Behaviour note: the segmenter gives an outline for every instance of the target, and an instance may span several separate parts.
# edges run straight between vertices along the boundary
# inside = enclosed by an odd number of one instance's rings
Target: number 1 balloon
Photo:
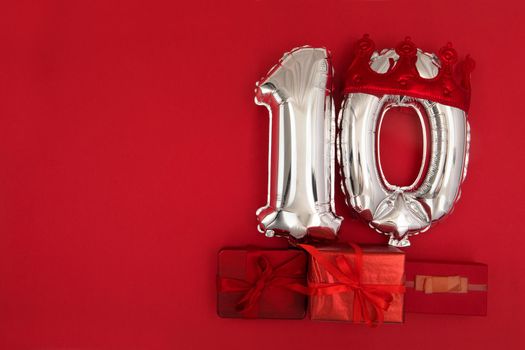
[[[287,53],[256,86],[255,104],[266,106],[269,111],[270,117],[269,170],[268,203],[257,211],[259,230],[270,237],[275,235],[298,239],[307,237],[324,238],[335,238],[342,219],[334,213],[333,192],[335,137],[335,117],[331,95],[332,77],[332,68],[330,56],[326,49],[321,48],[301,47]]]
[[[387,49],[380,52],[375,51],[373,41],[366,36],[356,45],[356,56],[348,71],[345,86],[345,97],[339,119],[340,127],[339,149],[340,163],[347,202],[377,231],[390,236],[390,244],[396,246],[409,246],[409,236],[428,230],[431,224],[449,213],[460,194],[460,185],[466,174],[470,136],[467,114],[470,101],[470,75],[475,63],[468,57],[454,70],[454,66],[457,61],[457,53],[449,44],[440,50],[438,56],[419,50],[408,38],[394,49]],[[382,120],[388,110],[396,107],[411,107],[418,115],[425,135],[424,117],[428,120],[430,140],[430,151],[428,165],[423,162],[416,180],[410,186],[397,186],[388,182],[383,173],[379,156],[378,141]]]

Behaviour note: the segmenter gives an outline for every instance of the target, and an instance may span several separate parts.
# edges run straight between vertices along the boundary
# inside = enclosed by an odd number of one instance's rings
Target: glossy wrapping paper
[[[361,282],[365,285],[404,285],[404,272],[405,256],[402,251],[394,247],[374,245],[362,247],[362,261]],[[353,311],[355,293],[350,291],[328,295],[312,295],[309,300],[309,312],[311,320],[342,321],[354,321]],[[336,284],[340,282],[315,259],[310,257],[309,262],[308,281],[309,285],[316,284]],[[400,323],[404,321],[404,300],[403,293],[393,293],[390,305],[384,313],[384,322],[393,323]],[[335,263],[337,256],[344,255],[348,261],[354,261],[355,253],[351,247],[343,244],[318,247],[319,252]]]
[[[217,279],[218,289],[217,312],[219,316],[230,318],[268,318],[291,319],[303,319],[306,313],[306,294],[301,292],[306,286],[306,265],[307,261],[306,254],[300,250],[267,250],[245,249],[224,249],[218,253],[218,270]],[[255,307],[242,310],[240,303],[243,299],[249,299],[250,294]],[[268,263],[268,269],[261,271],[261,259]]]

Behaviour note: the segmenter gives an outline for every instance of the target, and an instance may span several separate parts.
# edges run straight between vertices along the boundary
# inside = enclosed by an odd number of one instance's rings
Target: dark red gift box
[[[301,319],[305,317],[306,311],[306,268],[307,258],[305,252],[298,250],[265,250],[243,249],[226,249],[220,251],[218,255],[218,269],[217,284],[218,290],[217,311],[219,316],[231,318],[264,318]]]
[[[484,316],[487,312],[487,300],[488,270],[487,265],[476,263],[455,263],[433,262],[406,261],[406,283],[405,306],[406,312],[418,313],[441,314],[472,315]]]
[[[403,322],[404,318],[403,310],[404,270],[405,256],[403,252],[397,248],[384,246],[366,246],[362,247],[352,244],[333,244],[317,247],[306,245],[300,245],[310,253],[310,261],[308,273],[308,285],[310,289],[309,313],[312,320],[365,322],[370,325],[383,322],[396,323]]]

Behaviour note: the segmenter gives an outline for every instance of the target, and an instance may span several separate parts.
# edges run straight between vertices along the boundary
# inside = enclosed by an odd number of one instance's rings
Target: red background
[[[523,112],[524,5],[517,1],[478,2],[332,1],[272,1],[192,2],[85,1],[10,2],[1,6],[0,25],[0,349],[197,349],[206,348],[255,349],[411,348],[518,349],[524,346],[523,235],[519,221],[525,215],[523,201]],[[481,261],[489,264],[490,292],[487,318],[407,314],[405,325],[386,325],[376,330],[348,324],[301,321],[230,320],[217,318],[215,308],[216,253],[221,247],[249,244],[280,248],[284,242],[262,238],[256,231],[255,210],[266,201],[268,119],[266,110],[253,104],[254,83],[280,58],[283,52],[304,44],[329,47],[333,54],[338,92],[355,40],[368,31],[379,47],[392,46],[408,34],[422,49],[435,51],[450,39],[461,54],[471,53],[478,63],[473,75],[471,164],[462,197],[453,214],[427,234],[416,238],[407,253],[410,258]],[[385,242],[349,213],[337,188],[337,212],[345,216],[341,237],[361,242]]]

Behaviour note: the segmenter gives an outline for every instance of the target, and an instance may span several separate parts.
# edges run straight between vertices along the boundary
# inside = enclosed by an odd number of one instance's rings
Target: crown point
[[[356,46],[358,55],[363,57],[364,56],[370,56],[374,50],[375,46],[374,42],[370,39],[368,34],[366,34],[357,42]]]
[[[441,48],[439,52],[439,57],[441,61],[441,63],[447,65],[451,65],[457,62],[458,56],[458,55],[455,49],[453,48],[451,43],[447,43],[447,45]]]
[[[415,44],[408,40],[405,40],[396,47],[396,52],[399,56],[404,57],[415,57],[417,53],[417,48]]]
[[[402,57],[415,57],[417,53],[417,48],[413,42],[411,41],[409,37],[407,37],[407,38],[397,46],[395,50],[398,55]]]

